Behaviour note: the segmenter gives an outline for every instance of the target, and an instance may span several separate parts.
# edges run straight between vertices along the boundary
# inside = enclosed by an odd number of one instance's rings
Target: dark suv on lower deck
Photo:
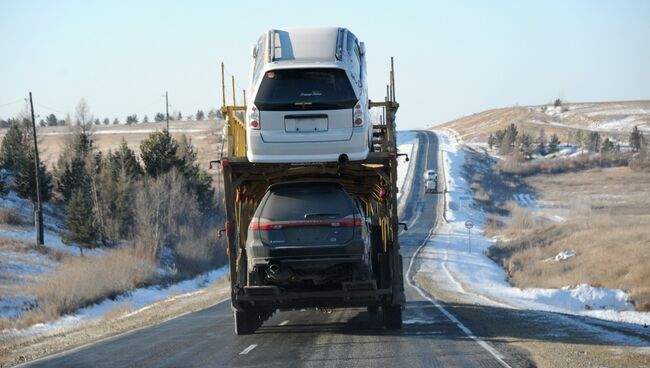
[[[340,184],[332,182],[300,182],[278,184],[271,186],[261,201],[249,226],[246,246],[248,258],[249,285],[276,285],[285,287],[300,286],[337,286],[342,282],[366,280],[370,279],[370,243],[367,223],[358,205]]]

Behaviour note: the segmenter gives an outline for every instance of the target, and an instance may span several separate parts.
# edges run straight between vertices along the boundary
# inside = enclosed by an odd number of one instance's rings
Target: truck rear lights
[[[359,100],[355,106],[354,107],[353,113],[354,115],[354,126],[357,127],[363,126],[364,124],[363,114],[362,107]]]
[[[250,129],[256,130],[260,130],[259,115],[259,111],[255,105],[252,105],[249,112],[248,117],[249,125]]]
[[[279,230],[283,228],[282,224],[276,222],[272,222],[263,218],[253,217],[250,223],[249,228],[249,229],[254,231],[259,230]]]
[[[351,215],[338,220],[306,220],[284,221],[272,221],[261,218],[253,218],[249,226],[249,229],[254,231],[259,230],[280,230],[290,228],[323,226],[328,227],[344,228],[349,227],[358,227],[363,225],[363,218]]]

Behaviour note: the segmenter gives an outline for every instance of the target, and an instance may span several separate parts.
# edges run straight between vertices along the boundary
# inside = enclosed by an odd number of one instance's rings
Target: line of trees
[[[514,153],[520,154],[525,158],[530,158],[535,154],[545,155],[557,152],[561,143],[557,134],[552,134],[548,141],[544,129],[541,129],[537,137],[527,132],[520,132],[513,122],[508,127],[490,134],[488,138],[488,145],[491,150],[495,149],[502,155],[506,155]],[[599,132],[578,130],[575,134],[571,133],[569,139],[574,141],[576,145],[579,149],[594,153],[621,152],[620,142],[616,141],[609,137],[603,137]],[[643,134],[639,130],[636,125],[630,134],[629,141],[630,151],[635,152],[641,151],[646,145],[646,140]]]
[[[544,129],[540,130],[539,134],[536,139],[529,132],[519,132],[515,124],[512,123],[506,128],[490,134],[488,138],[488,145],[491,150],[495,148],[503,155],[511,154],[516,151],[520,153],[527,158],[531,158],[533,154],[537,153],[541,155],[545,155],[557,152],[561,143],[559,137],[554,133],[548,141]]]
[[[39,126],[43,127],[66,126],[71,126],[77,123],[73,121],[70,116],[66,116],[64,119],[60,119],[53,113],[46,116],[45,119],[40,119],[38,122]],[[196,113],[185,116],[185,120],[192,120],[201,121],[206,119],[213,120],[220,118],[222,115],[218,110],[214,109],[209,110],[206,114],[203,110],[199,109]],[[93,125],[99,126],[112,124],[116,125],[120,123],[119,119],[115,117],[112,121],[107,117],[102,119],[96,118],[91,120]],[[0,129],[4,128],[8,128],[20,122],[14,118],[9,118],[5,120],[0,118]],[[137,124],[141,121],[136,114],[126,115],[124,122],[127,124]],[[154,115],[154,122],[166,122],[166,114],[159,112]],[[170,113],[170,120],[183,121],[183,115],[179,112],[175,115]],[[150,118],[146,115],[142,118],[142,123],[148,123]]]
[[[152,133],[141,142],[139,158],[123,139],[117,149],[101,153],[95,146],[93,136],[93,119],[86,103],[82,101],[77,107],[76,124],[69,140],[50,173],[41,165],[41,197],[45,202],[55,198],[64,207],[67,230],[63,235],[64,243],[79,247],[82,256],[85,249],[103,246],[113,246],[126,241],[137,245],[139,249],[151,256],[159,257],[164,246],[171,249],[181,258],[204,262],[212,256],[206,249],[216,249],[216,247],[197,247],[197,243],[215,241],[207,236],[209,229],[222,218],[216,199],[211,176],[198,166],[196,150],[190,139],[183,135],[178,139],[173,138],[167,130]],[[3,174],[0,180],[0,195],[14,189],[21,197],[35,201],[34,155],[30,137],[30,121],[12,124],[0,145],[0,164]],[[10,175],[15,179],[11,184],[3,179]],[[195,249],[204,249],[198,256]]]

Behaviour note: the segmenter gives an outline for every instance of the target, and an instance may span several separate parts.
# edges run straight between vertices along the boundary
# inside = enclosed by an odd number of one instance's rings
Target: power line
[[[67,112],[60,111],[60,110],[49,107],[45,105],[41,104],[37,102],[34,102],[34,104],[38,105],[40,107],[44,108],[48,110],[50,110],[63,115],[68,114]]]
[[[11,102],[0,105],[0,107],[3,107],[15,104],[20,102],[24,102],[24,99],[21,99]]]

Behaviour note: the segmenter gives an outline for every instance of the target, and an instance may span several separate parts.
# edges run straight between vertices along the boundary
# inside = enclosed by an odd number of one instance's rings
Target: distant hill
[[[650,134],[650,100],[638,101],[607,102],[595,103],[562,103],[557,106],[554,104],[494,109],[471,115],[438,126],[434,128],[450,128],[459,133],[465,142],[485,142],[489,134],[504,128],[511,123],[515,123],[519,130],[536,132],[543,128],[547,135],[555,133],[564,141],[578,130],[597,131],[604,135],[623,140],[627,140],[632,129],[636,125],[644,134]]]

